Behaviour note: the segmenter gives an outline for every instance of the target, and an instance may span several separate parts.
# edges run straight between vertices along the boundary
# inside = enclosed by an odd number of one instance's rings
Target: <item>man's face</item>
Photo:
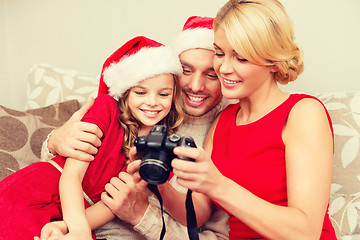
[[[184,103],[184,109],[186,114],[192,116],[199,117],[210,111],[213,107],[217,105],[222,98],[221,90],[221,86],[213,67],[214,51],[203,49],[190,49],[180,54],[179,56],[183,69],[183,73],[180,78],[180,86],[182,90],[182,99]]]

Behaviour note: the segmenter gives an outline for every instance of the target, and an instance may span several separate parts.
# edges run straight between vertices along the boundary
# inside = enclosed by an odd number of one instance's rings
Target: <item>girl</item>
[[[95,238],[91,231],[110,221],[114,216],[108,208],[99,201],[105,185],[114,176],[125,169],[128,162],[129,149],[133,146],[134,139],[141,135],[147,135],[152,127],[156,124],[167,124],[170,133],[174,132],[184,119],[182,109],[178,102],[180,92],[178,88],[177,77],[182,71],[178,58],[168,47],[145,37],[136,37],[126,43],[108,58],[104,64],[100,83],[101,89],[108,88],[109,95],[105,94],[99,95],[89,112],[83,117],[83,121],[94,123],[100,128],[103,133],[102,144],[95,156],[95,160],[90,163],[57,156],[50,162],[35,163],[17,172],[0,182],[0,227],[1,239],[30,239],[40,235],[40,231],[45,224],[57,220],[62,220],[44,227],[42,237],[46,238],[67,233],[66,239],[88,239]],[[97,203],[85,212],[91,203]]]
[[[196,162],[181,161],[176,159],[171,162],[179,184],[205,195],[222,208],[230,215],[230,239],[317,239],[328,240],[337,239],[327,213],[331,182],[333,149],[333,135],[330,117],[321,102],[313,97],[305,94],[287,94],[278,87],[278,83],[285,84],[295,80],[303,70],[303,52],[294,42],[294,36],[292,24],[281,3],[276,0],[230,0],[218,13],[214,23],[214,45],[215,49],[214,68],[219,78],[224,98],[238,99],[239,103],[228,106],[215,121],[210,129],[204,148],[207,152],[200,149],[174,148],[174,154],[195,158]],[[164,205],[169,204],[176,206],[178,197],[174,195],[164,194]],[[128,169],[137,167],[138,162],[134,162]],[[199,217],[205,213],[197,211]]]

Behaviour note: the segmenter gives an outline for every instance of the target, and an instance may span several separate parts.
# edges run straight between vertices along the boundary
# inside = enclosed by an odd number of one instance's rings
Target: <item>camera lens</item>
[[[140,177],[149,183],[155,185],[165,183],[169,177],[170,169],[167,168],[161,161],[154,159],[146,159],[141,163],[139,171]]]
[[[139,173],[142,178],[143,179],[149,183],[154,185],[161,184],[167,181],[168,178],[171,170],[171,166],[169,162],[168,161],[169,157],[167,152],[163,151],[148,151],[144,156],[139,169]]]

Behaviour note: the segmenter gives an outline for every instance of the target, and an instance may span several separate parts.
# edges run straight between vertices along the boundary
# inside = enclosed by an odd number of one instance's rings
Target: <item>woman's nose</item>
[[[233,69],[230,59],[226,58],[224,58],[221,63],[220,66],[219,71],[221,74],[225,74],[232,73],[233,71]]]

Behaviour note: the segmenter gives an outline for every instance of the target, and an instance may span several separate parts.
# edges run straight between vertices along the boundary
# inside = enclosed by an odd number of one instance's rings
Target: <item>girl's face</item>
[[[230,99],[239,99],[249,97],[255,93],[260,93],[264,90],[270,88],[273,84],[277,84],[273,78],[273,74],[276,69],[274,66],[265,66],[257,65],[248,61],[236,52],[229,43],[224,30],[220,28],[215,33],[214,37],[215,42],[214,45],[215,49],[214,68],[220,80],[223,96]]]
[[[174,79],[172,74],[162,74],[142,81],[136,86],[131,89],[128,98],[128,104],[133,115],[142,125],[142,132],[146,129],[150,130],[153,126],[161,120],[168,114],[171,109],[174,91]]]

